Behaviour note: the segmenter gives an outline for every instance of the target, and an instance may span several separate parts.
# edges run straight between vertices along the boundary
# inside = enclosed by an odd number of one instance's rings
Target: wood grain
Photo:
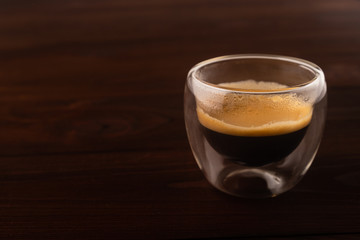
[[[43,1],[3,0],[0,4],[0,239],[233,239],[242,238],[259,239],[356,239],[360,237],[360,107],[358,98],[360,93],[360,0],[255,1],[185,0],[117,1],[113,0]],[[217,191],[208,184],[197,167],[187,141],[183,117],[183,92],[187,71],[196,63],[211,57],[237,53],[270,53],[299,57],[315,62],[324,70],[328,86],[328,119],[323,141],[317,157],[309,172],[295,189],[274,199],[250,200],[231,197]]]

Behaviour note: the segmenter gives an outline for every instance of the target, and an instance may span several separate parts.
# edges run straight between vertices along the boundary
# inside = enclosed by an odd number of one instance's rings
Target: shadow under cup
[[[305,60],[290,57],[271,55],[231,55],[208,60],[195,65],[189,72],[185,87],[184,106],[186,128],[190,145],[197,163],[206,178],[215,188],[232,195],[250,198],[260,198],[276,196],[290,189],[298,183],[310,166],[315,156],[320,143],[324,125],[326,112],[326,85],[323,72],[318,66]]]

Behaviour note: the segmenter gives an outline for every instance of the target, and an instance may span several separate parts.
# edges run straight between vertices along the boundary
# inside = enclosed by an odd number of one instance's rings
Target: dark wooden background
[[[61,0],[0,0],[0,239],[208,239],[236,238],[267,239],[360,239],[360,0],[354,0],[225,0]],[[212,188],[203,177],[194,160],[187,142],[183,118],[183,90],[187,72],[197,62],[213,57],[237,53],[264,53],[288,55],[310,60],[322,67],[327,78],[329,99],[327,127],[319,153],[312,167],[301,183],[291,191],[276,198],[261,200],[245,200],[225,195]]]

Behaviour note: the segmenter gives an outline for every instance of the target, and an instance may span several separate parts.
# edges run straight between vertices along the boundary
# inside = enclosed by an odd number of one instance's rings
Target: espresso
[[[274,162],[280,161],[293,152],[302,140],[305,134],[312,115],[312,107],[302,98],[293,94],[256,94],[271,88],[276,89],[287,88],[287,86],[274,83],[262,82],[257,82],[252,80],[233,83],[224,83],[220,85],[226,88],[253,90],[255,94],[248,94],[229,93],[219,99],[214,98],[209,102],[198,100],[197,105],[197,113],[203,134],[212,148],[227,159],[235,161],[241,164],[252,166],[259,166]]]
[[[305,135],[307,127],[301,129],[290,133],[273,136],[259,136],[255,137],[237,136],[225,134],[213,131],[207,128],[202,126],[203,133],[210,145],[219,153],[223,155],[228,159],[251,166],[258,166],[267,164],[272,162],[276,162],[281,160],[295,150]]]

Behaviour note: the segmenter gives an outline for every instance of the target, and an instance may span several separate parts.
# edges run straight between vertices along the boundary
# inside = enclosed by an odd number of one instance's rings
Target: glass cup
[[[324,126],[326,111],[326,85],[323,71],[316,65],[308,61],[292,57],[272,55],[246,54],[219,57],[204,61],[194,66],[189,72],[185,87],[184,104],[185,121],[188,138],[195,160],[206,178],[215,188],[232,195],[249,198],[257,198],[274,197],[294,187],[301,179],[309,168],[319,147]]]

